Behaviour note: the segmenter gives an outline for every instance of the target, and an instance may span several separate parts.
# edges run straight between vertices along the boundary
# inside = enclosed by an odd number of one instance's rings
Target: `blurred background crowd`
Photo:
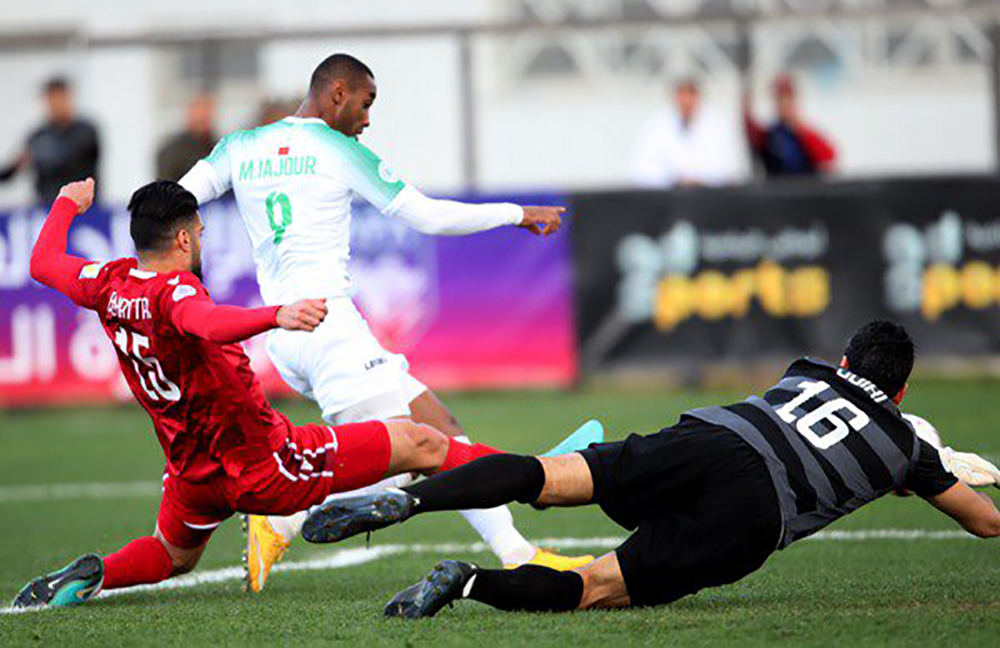
[[[475,0],[458,1],[298,2],[293,9],[260,0],[179,1],[166,8],[109,0],[80,3],[55,0],[42,9],[24,3],[7,8],[0,39],[0,65],[6,84],[0,123],[0,204],[22,204],[32,196],[46,203],[62,181],[88,173],[101,178],[104,198],[121,203],[133,188],[154,177],[177,178],[224,133],[269,122],[294,112],[312,66],[329,52],[348,51],[371,63],[381,87],[367,144],[394,162],[404,176],[430,191],[565,190],[736,184],[781,176],[826,175],[848,178],[945,172],[990,172],[995,166],[993,51],[988,13],[995,3],[972,0]]]
[[[597,372],[655,371],[700,382],[712,365],[747,367],[804,353],[836,355],[845,336],[870,317],[890,317],[908,325],[925,357],[1000,372],[1000,131],[1000,3],[995,0],[304,0],[284,4],[257,0],[176,0],[168,5],[115,0],[8,3],[0,30],[0,73],[5,82],[0,125],[0,404],[121,397],[115,356],[92,321],[30,280],[27,258],[45,207],[65,181],[96,176],[101,204],[74,228],[70,243],[78,254],[101,260],[131,253],[126,205],[133,190],[155,178],[179,178],[228,132],[274,122],[296,111],[315,64],[336,51],[352,53],[374,69],[379,94],[362,140],[414,185],[435,196],[569,206],[569,227],[542,242],[506,230],[464,238],[427,238],[357,202],[351,223],[354,299],[385,346],[406,353],[420,379],[437,388],[568,386]],[[205,276],[216,300],[244,306],[259,303],[252,254],[233,200],[206,205]],[[258,341],[248,347],[268,389],[284,389]]]

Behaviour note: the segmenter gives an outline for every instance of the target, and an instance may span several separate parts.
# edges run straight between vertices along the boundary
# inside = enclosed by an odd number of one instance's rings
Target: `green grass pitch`
[[[860,538],[805,541],[773,556],[762,570],[737,584],[704,592],[665,608],[559,615],[505,614],[468,601],[443,611],[436,619],[414,622],[382,619],[381,608],[392,594],[420,578],[441,558],[458,557],[494,565],[492,556],[469,549],[478,538],[457,514],[434,514],[373,535],[373,547],[453,542],[464,546],[446,552],[433,546],[382,556],[354,566],[276,573],[261,596],[243,595],[236,580],[104,598],[74,609],[0,616],[0,645],[86,646],[133,645],[181,646],[334,645],[366,646],[519,645],[529,646],[638,645],[749,645],[781,642],[796,645],[995,645],[1000,634],[1000,542],[949,536],[911,539]],[[134,536],[150,534],[158,502],[155,487],[163,464],[146,415],[132,405],[109,409],[0,413],[0,595],[6,603],[29,578],[66,564],[82,552],[112,552]],[[735,401],[745,395],[733,392],[631,392],[591,389],[573,393],[519,393],[452,395],[444,397],[475,439],[519,452],[541,451],[586,418],[599,416],[612,438],[660,429],[689,407]],[[914,381],[905,408],[935,422],[948,444],[1000,458],[1000,381]],[[894,529],[953,532],[958,527],[917,499],[892,496],[832,526],[839,531]],[[530,538],[603,538],[625,535],[595,508],[539,512],[515,506],[518,527]],[[238,564],[240,537],[237,521],[229,521],[216,534],[197,571],[217,575]],[[59,493],[24,490],[27,485],[95,483],[114,484],[141,482],[133,491],[100,493],[88,498],[58,498]],[[343,554],[344,546],[311,547],[298,540],[284,560],[286,565]],[[281,406],[297,423],[319,418],[311,403],[292,402]],[[344,545],[362,553],[363,540]]]

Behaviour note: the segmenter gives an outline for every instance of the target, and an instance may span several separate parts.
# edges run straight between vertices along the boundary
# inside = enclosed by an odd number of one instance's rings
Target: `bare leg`
[[[172,545],[166,540],[158,526],[153,535],[163,546],[167,552],[173,565],[173,570],[172,577],[190,572],[196,567],[207,546],[207,542],[199,547],[191,548],[183,548]]]
[[[584,580],[584,592],[579,607],[580,609],[599,608],[611,608],[626,607],[630,605],[630,598],[627,592],[622,572],[615,552],[609,552],[596,560],[576,570]]]
[[[527,541],[514,525],[512,515],[506,507],[495,507],[491,508],[461,510],[460,513],[488,545],[494,554],[505,564],[519,564],[532,559],[537,554],[537,548]],[[424,391],[411,401],[409,407],[413,421],[430,425],[447,435],[466,443],[471,443],[458,421],[436,395],[429,389]]]
[[[451,437],[458,437],[465,436],[465,432],[455,417],[432,391],[427,389],[411,401],[409,405],[411,414],[410,418],[415,422],[429,425]]]
[[[594,489],[593,480],[589,465],[580,453],[572,453],[567,455],[539,458],[545,472],[545,483],[536,504],[542,506],[574,507],[591,503]]]

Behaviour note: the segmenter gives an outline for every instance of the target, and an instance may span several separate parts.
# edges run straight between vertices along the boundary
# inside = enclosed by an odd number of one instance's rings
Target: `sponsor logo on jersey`
[[[78,277],[81,279],[95,279],[99,274],[101,269],[104,265],[104,263],[92,263],[82,267]]]
[[[107,313],[109,318],[138,320],[143,319],[152,319],[148,297],[140,297],[131,299],[119,297],[117,292],[112,292],[107,305]]]

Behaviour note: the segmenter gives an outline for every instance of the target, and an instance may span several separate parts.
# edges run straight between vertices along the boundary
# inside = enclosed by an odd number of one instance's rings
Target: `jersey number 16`
[[[794,413],[795,409],[801,407],[809,400],[818,396],[831,387],[828,383],[821,381],[802,381],[797,386],[803,392],[776,410],[780,418],[787,423],[794,424],[797,432],[818,449],[827,449],[846,438],[851,430],[859,431],[870,422],[870,417],[855,405],[843,397],[828,401],[799,417]],[[822,422],[826,422],[829,431],[821,435],[817,433],[816,428]]]

